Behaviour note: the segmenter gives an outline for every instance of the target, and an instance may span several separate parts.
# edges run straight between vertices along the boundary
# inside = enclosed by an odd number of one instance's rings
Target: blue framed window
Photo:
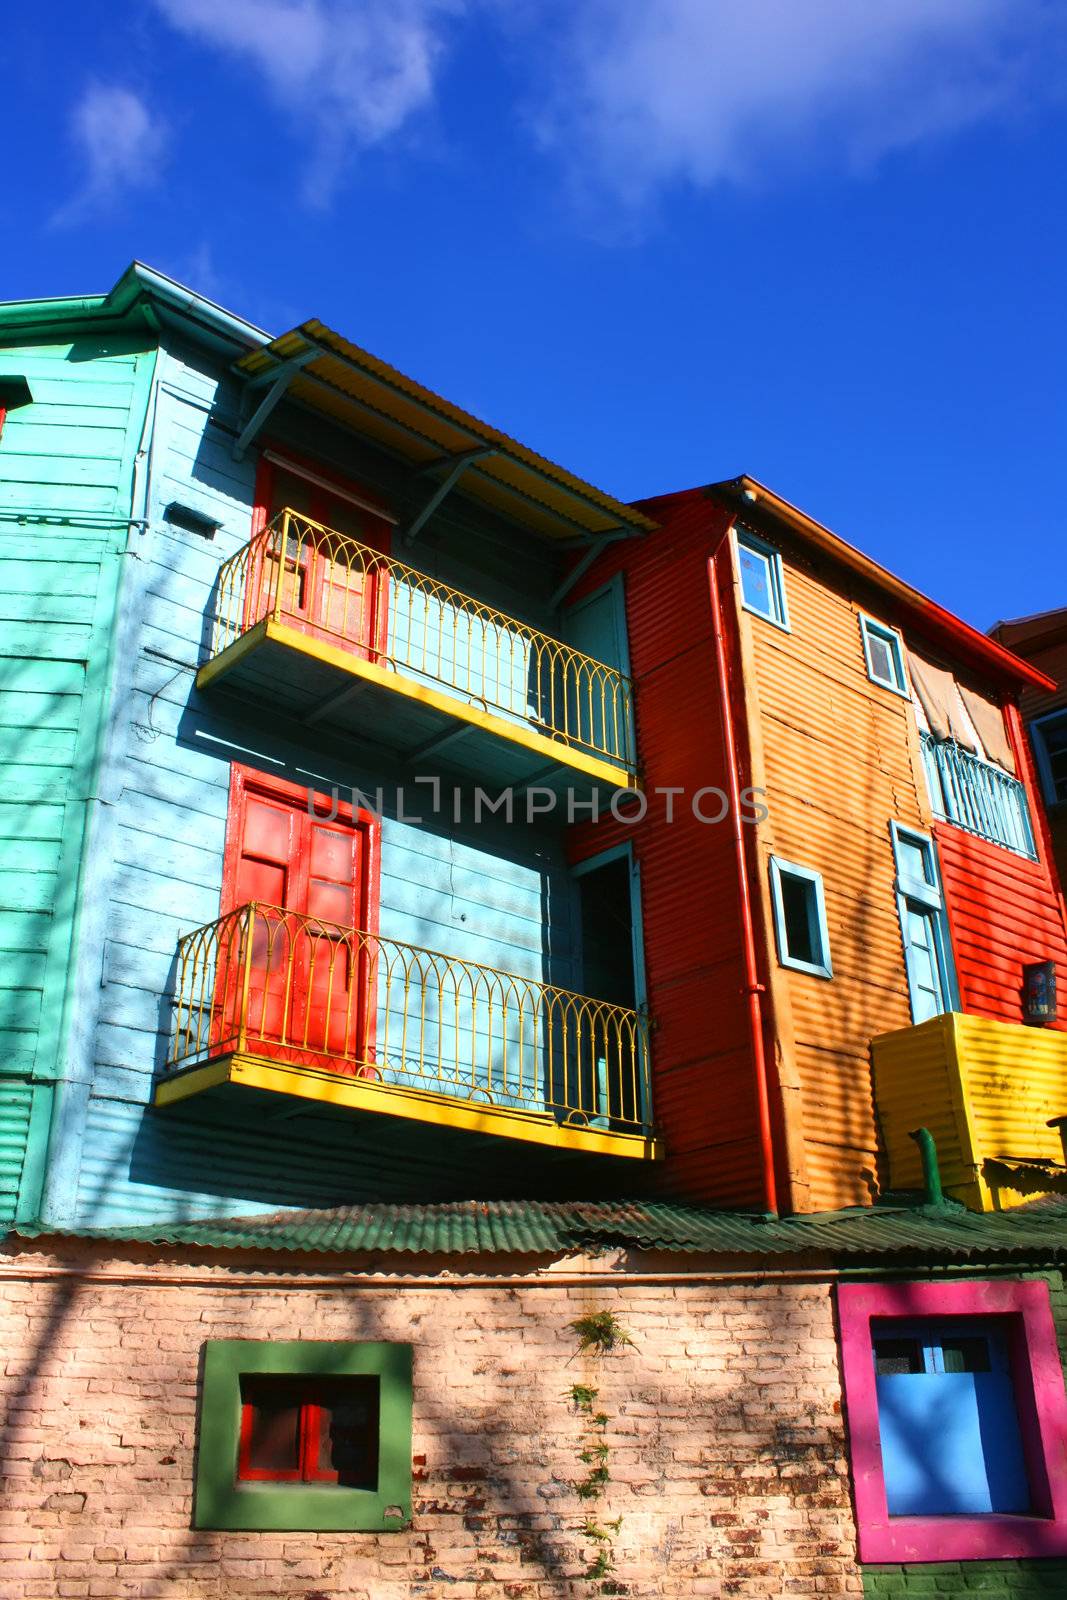
[[[904,697],[911,697],[904,662],[904,648],[902,638],[897,630],[860,612],[859,621],[868,676],[871,681]]]
[[[1030,732],[1039,771],[1043,793],[1048,806],[1067,806],[1067,707],[1034,720],[1030,725]]]
[[[770,878],[778,954],[781,965],[824,978],[833,977],[822,875],[812,869],[772,857],[770,863]]]
[[[998,1319],[951,1318],[945,1321],[872,1320],[871,1335],[878,1409],[878,1425],[889,1517],[1030,1512],[1032,1505],[1016,1402],[1007,1331]]]
[[[934,845],[929,836],[893,823],[891,829],[896,869],[896,891],[913,1023],[920,1023],[957,1007],[956,981],[944,900]]]
[[[737,528],[736,537],[743,607],[788,631],[789,624],[781,556],[777,549],[747,529]]]

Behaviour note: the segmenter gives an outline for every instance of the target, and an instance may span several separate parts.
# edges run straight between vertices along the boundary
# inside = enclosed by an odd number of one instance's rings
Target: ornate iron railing
[[[650,1134],[648,1023],[641,1013],[506,972],[272,906],[252,902],[183,937],[178,944],[174,1021],[166,1068],[173,1071],[243,1052],[469,1102],[551,1117],[567,1124]]]
[[[983,760],[952,741],[939,741],[926,732],[920,732],[920,742],[931,803],[935,815],[990,841],[1035,859],[1036,849],[1026,792],[1023,784],[1000,768]]]
[[[214,657],[267,616],[338,644],[382,666],[436,686],[570,746],[603,756],[634,769],[632,685],[625,674],[447,585],[352,538],[287,509],[220,568],[216,594],[210,655]]]

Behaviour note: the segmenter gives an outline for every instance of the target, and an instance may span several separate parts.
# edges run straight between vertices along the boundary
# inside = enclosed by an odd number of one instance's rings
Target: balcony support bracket
[[[601,533],[587,548],[551,596],[549,602],[549,609],[555,611],[608,544],[629,536],[630,529],[620,528]]]
[[[406,546],[412,545],[423,527],[455,485],[468,466],[481,459],[496,454],[495,448],[488,446],[480,446],[455,455],[436,458],[419,469],[420,475],[444,465],[448,467],[445,477],[440,481],[427,501],[406,526],[401,535],[401,543]]]
[[[293,359],[254,376],[246,383],[246,394],[254,393],[269,383],[267,391],[256,408],[245,422],[232,447],[232,456],[235,461],[243,460],[248,448],[258,435],[269,417],[283,397],[297,373],[314,357],[315,351],[306,351]]]

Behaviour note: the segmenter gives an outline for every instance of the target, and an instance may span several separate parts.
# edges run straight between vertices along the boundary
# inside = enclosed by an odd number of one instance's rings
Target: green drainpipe
[[[915,1130],[910,1131],[909,1135],[918,1145],[922,1164],[925,1204],[938,1207],[944,1203],[944,1199],[935,1140],[927,1127],[921,1127]]]

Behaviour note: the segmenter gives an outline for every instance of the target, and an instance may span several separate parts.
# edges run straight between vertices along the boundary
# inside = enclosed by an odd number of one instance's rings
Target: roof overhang
[[[235,369],[260,388],[285,378],[287,396],[369,438],[417,471],[463,462],[462,492],[503,516],[519,522],[548,540],[583,544],[609,534],[615,537],[644,534],[658,525],[643,512],[611,497],[449,402],[314,319],[243,355]]]
[[[155,334],[165,326],[221,353],[229,360],[268,341],[267,333],[145,264],[134,260],[106,295],[0,302],[0,338],[11,334],[25,339],[39,332],[74,334],[90,328],[96,332],[106,328],[117,333],[147,329]]]
[[[734,512],[758,526],[761,520],[789,530],[807,544],[847,568],[891,598],[900,612],[908,617],[919,632],[942,645],[950,644],[954,655],[1000,682],[1050,689],[1056,688],[1054,681],[1000,643],[970,625],[888,571],[877,562],[747,474],[709,486],[706,492],[720,497]]]
[[[997,622],[988,630],[991,637],[1008,648],[1020,653],[1050,649],[1067,642],[1067,607],[1061,607],[1043,613]]]

